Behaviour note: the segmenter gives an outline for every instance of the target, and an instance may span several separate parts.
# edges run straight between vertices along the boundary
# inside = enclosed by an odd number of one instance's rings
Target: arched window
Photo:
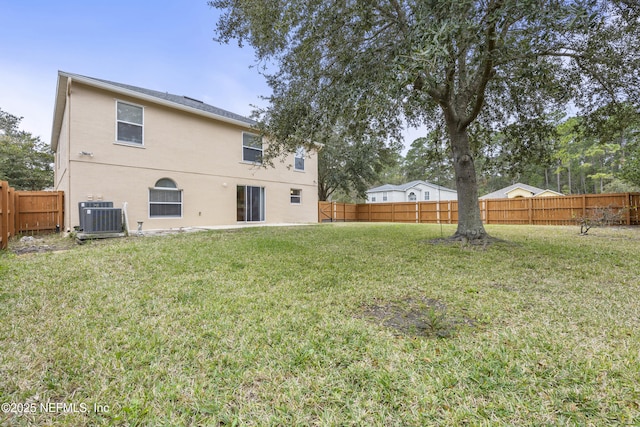
[[[182,217],[182,190],[179,189],[174,181],[168,178],[162,178],[155,183],[154,187],[149,188],[149,216],[152,218],[178,218]]]
[[[412,193],[409,193],[408,200],[411,201],[416,201],[417,199],[417,197],[415,193],[414,192],[410,192]]]

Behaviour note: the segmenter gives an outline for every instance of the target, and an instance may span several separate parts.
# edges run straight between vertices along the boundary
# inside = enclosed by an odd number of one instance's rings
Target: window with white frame
[[[261,137],[259,135],[243,132],[243,161],[247,162],[258,163],[262,163],[263,150],[262,141]]]
[[[382,194],[382,198],[383,202],[389,201],[388,200],[388,194],[387,192],[383,192]]]
[[[300,189],[291,189],[290,192],[290,200],[291,204],[301,204],[301,194],[302,190]]]
[[[116,101],[117,107],[116,139],[118,142],[122,142],[130,144],[143,145],[143,107],[127,103],[120,101]]]
[[[410,192],[408,198],[409,201],[416,201],[417,199],[417,197],[415,193],[414,192]]]
[[[168,178],[162,178],[155,183],[154,187],[149,189],[149,214],[150,218],[178,218],[182,217],[182,190],[179,189],[174,181]]]
[[[372,202],[376,202],[376,196],[372,196],[371,199]]]
[[[425,191],[424,194],[424,200],[426,201],[430,200],[430,193],[429,191]]]
[[[304,147],[299,147],[296,151],[295,155],[294,164],[294,169],[300,171],[304,171],[305,165],[305,151]]]

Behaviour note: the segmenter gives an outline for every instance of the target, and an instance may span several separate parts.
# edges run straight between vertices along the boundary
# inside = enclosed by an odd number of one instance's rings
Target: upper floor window
[[[255,163],[262,163],[263,150],[261,137],[257,135],[249,133],[243,133],[243,161]]]
[[[294,169],[296,170],[303,171],[305,167],[305,151],[304,147],[299,147],[296,151],[295,156]]]
[[[117,134],[116,141],[121,142],[143,145],[143,108],[139,106],[117,101]]]
[[[429,191],[425,191],[424,194],[424,200],[426,201],[430,200],[430,193]]]
[[[166,178],[162,178],[156,182],[154,187],[149,189],[149,215],[151,218],[158,217],[182,217],[182,190],[178,189],[176,184],[173,180]]]

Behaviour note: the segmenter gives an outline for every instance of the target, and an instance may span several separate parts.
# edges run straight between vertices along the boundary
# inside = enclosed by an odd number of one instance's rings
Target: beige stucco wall
[[[69,135],[61,133],[58,151],[63,151],[62,145],[67,141],[69,146],[68,171],[57,170],[56,181],[63,187],[65,181],[70,182],[65,190],[67,228],[79,225],[78,202],[88,200],[111,200],[117,208],[127,202],[130,228],[135,229],[137,221],[144,221],[143,229],[158,229],[197,226],[231,225],[237,223],[236,185],[264,186],[266,205],[265,223],[317,222],[317,154],[311,152],[305,162],[305,172],[286,167],[293,164],[293,156],[289,156],[283,164],[276,160],[274,168],[266,168],[242,162],[242,133],[246,128],[114,93],[76,82],[71,85],[71,94],[67,112]],[[161,178],[171,178],[183,192],[183,218],[149,218],[148,198],[149,190]],[[142,147],[116,142],[116,99],[144,107],[144,142]],[[302,189],[302,202],[299,206],[290,204],[290,192],[291,188]],[[91,156],[79,154],[92,152]]]

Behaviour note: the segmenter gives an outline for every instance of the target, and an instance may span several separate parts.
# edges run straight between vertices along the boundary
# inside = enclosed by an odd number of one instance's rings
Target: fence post
[[[8,186],[8,182],[4,181],[0,181],[0,210],[2,214],[0,218],[0,249],[6,249],[8,245],[9,231],[9,207]]]
[[[482,221],[486,224],[488,224],[487,211],[487,201],[485,200],[480,200],[481,212],[481,217]]]
[[[530,226],[533,222],[533,198],[531,197],[529,198],[528,199],[528,222]]]
[[[16,236],[17,224],[17,214],[16,209],[17,203],[17,193],[13,187],[9,187],[8,191],[9,221],[9,236]]]
[[[626,211],[625,215],[626,217],[626,224],[627,226],[631,225],[631,213],[630,215],[632,200],[630,193],[625,193],[626,206],[622,206],[624,207]]]

